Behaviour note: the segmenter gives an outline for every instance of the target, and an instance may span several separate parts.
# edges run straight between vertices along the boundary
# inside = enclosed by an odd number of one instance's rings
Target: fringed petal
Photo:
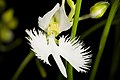
[[[30,49],[34,51],[36,56],[40,59],[44,61],[42,62],[45,62],[50,65],[49,60],[48,62],[48,58],[51,52],[50,53],[50,49],[48,45],[47,46],[47,42],[46,35],[44,34],[40,31],[39,30],[37,35],[37,32],[35,30],[34,28],[32,32],[32,30],[28,31],[30,30],[26,30],[26,32],[29,36],[30,37],[26,37],[29,42],[30,45],[32,49]]]
[[[79,39],[73,41],[72,44],[70,40],[71,39],[66,39],[63,37],[62,36],[59,40],[59,48],[61,49],[60,53],[61,51],[60,55],[65,59],[79,72],[81,71],[82,72],[87,72],[87,71],[89,68],[90,67],[89,64],[91,61],[90,57],[91,59],[91,57],[90,53],[89,55],[90,51],[89,52],[87,51],[89,48],[84,49],[83,47],[83,43],[78,41],[77,40]]]

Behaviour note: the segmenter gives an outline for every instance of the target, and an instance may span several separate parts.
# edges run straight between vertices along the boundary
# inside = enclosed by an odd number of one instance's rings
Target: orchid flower
[[[59,3],[57,3],[55,7],[50,11],[43,16],[44,17],[39,17],[38,20],[39,27],[47,33],[43,33],[42,31],[38,30],[38,33],[35,29],[35,28],[32,30],[28,30],[27,28],[26,32],[29,36],[30,37],[26,37],[29,42],[29,43],[31,46],[31,50],[35,52],[35,56],[36,55],[38,59],[43,60],[43,62],[48,64],[51,65],[49,62],[48,58],[51,54],[52,55],[59,69],[64,76],[65,77],[67,78],[67,73],[64,65],[62,61],[61,57],[65,59],[67,61],[79,72],[87,72],[88,69],[89,71],[89,64],[91,61],[90,57],[91,59],[90,51],[86,51],[90,48],[84,48],[84,44],[81,40],[80,42],[79,39],[75,38],[71,40],[70,38],[67,38],[67,36],[63,36],[58,40],[58,44],[55,40],[57,38],[54,38],[63,31],[65,31],[69,29],[72,26],[71,23],[68,18],[65,12],[65,10],[63,4],[60,8]]]
[[[57,32],[58,33],[54,35],[57,36],[57,34],[58,34],[62,32],[62,31],[66,31],[67,30],[72,26],[71,23],[68,18],[65,12],[64,6],[61,6],[61,8],[58,2],[55,7],[50,11],[43,16],[44,17],[39,17],[38,22],[40,28],[46,32],[48,32],[48,35],[52,35],[50,34],[55,33]]]

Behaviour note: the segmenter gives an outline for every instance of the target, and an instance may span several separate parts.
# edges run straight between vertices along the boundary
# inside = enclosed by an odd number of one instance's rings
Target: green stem
[[[93,32],[101,27],[103,27],[103,26],[106,22],[106,20],[104,20],[96,24],[89,29],[83,33],[82,32],[81,39],[84,39],[85,38]]]
[[[71,39],[73,39],[75,37],[77,29],[78,22],[80,13],[81,6],[82,0],[77,0],[76,5],[75,11],[75,15],[73,23],[73,25],[71,33]]]
[[[46,70],[44,68],[38,59],[36,59],[36,64],[40,73],[43,78],[46,78],[47,76]]]
[[[30,61],[34,56],[34,54],[31,50],[30,52],[27,56],[23,61],[17,70],[14,75],[11,79],[12,80],[17,80],[20,75],[21,74],[23,70]]]
[[[84,15],[80,17],[79,16],[79,21],[84,20],[90,18],[90,15],[88,14],[86,14]]]
[[[81,6],[82,0],[77,0],[76,5],[75,11],[75,15],[73,23],[73,25],[71,33],[71,39],[73,39],[75,37],[77,29],[78,22],[80,13]],[[67,69],[68,75],[68,79],[66,80],[73,80],[73,71],[72,66],[68,63]]]
[[[87,38],[86,37],[98,29],[104,26],[102,25],[105,25],[106,21],[106,20],[104,20],[96,24],[89,29],[87,30],[83,33],[82,32],[81,39]],[[112,25],[119,23],[120,19],[118,18],[116,18],[112,23]]]
[[[90,79],[88,80],[95,80],[96,73],[98,68],[101,57],[104,49],[107,38],[109,33],[110,27],[116,12],[118,7],[119,1],[120,0],[115,0],[111,8],[107,21],[102,35],[100,42],[98,53],[96,57],[95,62],[93,66],[93,68],[91,72]]]
[[[4,46],[6,45],[2,45],[0,42],[0,52],[7,52],[15,48],[21,44],[22,42],[22,40],[18,38],[19,39],[17,39],[13,42],[11,44]]]
[[[120,20],[118,20],[119,22],[117,25],[116,23],[115,30],[114,43],[113,52],[112,56],[112,60],[110,68],[109,80],[113,80],[118,79],[116,77],[119,67],[120,55]],[[119,6],[118,14],[120,14],[120,8]]]
[[[112,62],[110,68],[110,75],[109,73],[110,77],[109,75],[109,80],[115,80],[116,78],[117,73],[119,68],[120,54],[120,41],[118,42],[117,43],[114,47],[114,49],[112,57]]]

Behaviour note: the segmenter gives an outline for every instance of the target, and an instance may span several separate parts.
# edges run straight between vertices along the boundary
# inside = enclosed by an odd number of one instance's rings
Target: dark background
[[[38,26],[38,17],[41,16],[41,17],[47,12],[53,8],[56,4],[56,3],[60,3],[61,5],[61,0],[5,0],[7,4],[7,7],[4,9],[6,10],[10,8],[13,8],[15,13],[14,14],[15,17],[18,18],[19,22],[18,28],[15,31],[14,29],[15,38],[20,38],[23,40],[21,45],[20,45],[14,49],[8,52],[2,52],[0,56],[1,59],[2,57],[2,61],[0,63],[0,80],[10,80],[14,73],[17,69],[26,56],[28,55],[30,50],[30,46],[27,43],[27,39],[26,41],[25,36],[27,36],[25,32],[25,29],[31,29],[35,27],[37,28]],[[57,72],[58,74],[60,72],[56,64],[54,64],[54,60],[51,58],[53,57],[49,58],[53,61],[49,61],[54,65],[52,66],[50,66],[45,64],[41,62],[41,63],[45,68],[47,72],[48,77],[44,79],[45,78],[42,78],[36,66],[35,61],[36,57],[34,57],[26,67],[23,71],[18,80],[55,80],[57,76]],[[114,33],[114,27],[111,27],[109,35],[107,41],[106,45],[108,45],[105,48],[104,53],[101,60],[100,65],[97,72],[96,80],[109,80],[109,73],[111,62],[112,53],[113,49]],[[92,51],[93,56],[92,58],[93,62],[94,62],[98,49],[99,45],[99,43],[103,29],[103,27],[101,27],[101,28],[97,30],[84,39],[83,40],[86,45],[86,46],[90,46]],[[77,31],[77,36],[79,36],[85,31],[100,21],[107,18],[109,11],[110,8],[109,7],[107,11],[105,14],[102,18],[98,19],[89,19],[79,22],[78,28]],[[99,1],[100,0],[83,0],[82,5],[81,12],[80,16],[85,14],[89,13],[89,10],[92,5]],[[75,69],[74,72],[74,80],[88,80],[90,73],[90,71],[89,70],[87,74],[85,73],[78,73]],[[70,10],[68,5],[66,5],[66,10],[67,14],[68,14]],[[70,34],[70,30],[62,33],[69,34]],[[116,74],[116,80],[118,80],[120,79],[119,76],[117,75]],[[118,74],[120,73],[120,70],[117,71],[119,72]],[[90,65],[93,65],[93,63],[92,64]]]

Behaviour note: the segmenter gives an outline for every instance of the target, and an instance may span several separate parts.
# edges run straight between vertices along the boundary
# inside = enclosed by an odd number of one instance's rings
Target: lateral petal
[[[82,72],[87,72],[87,71],[89,68],[90,67],[89,64],[91,62],[90,57],[91,59],[91,55],[87,53],[90,53],[86,51],[87,50],[83,48],[83,43],[75,43],[79,41],[74,40],[74,41],[72,44],[71,41],[67,39],[66,41],[64,37],[60,38],[59,42],[59,46],[61,50],[61,51],[60,55],[65,59],[79,72],[81,71]]]
[[[57,12],[55,14],[56,19],[59,25],[59,28],[61,32],[64,31],[68,30],[68,28],[69,30],[72,25],[69,20],[66,14],[64,6],[61,6]]]
[[[45,62],[50,65],[49,60],[48,62],[48,58],[51,52],[50,53],[50,49],[48,45],[47,46],[47,42],[46,35],[44,34],[40,31],[38,31],[38,35],[35,29],[34,28],[32,33],[32,30],[28,31],[30,30],[26,30],[26,32],[29,36],[30,37],[26,37],[29,42],[30,45],[32,49],[31,50],[35,52],[35,54],[38,58],[39,59],[43,60],[43,62]]]

